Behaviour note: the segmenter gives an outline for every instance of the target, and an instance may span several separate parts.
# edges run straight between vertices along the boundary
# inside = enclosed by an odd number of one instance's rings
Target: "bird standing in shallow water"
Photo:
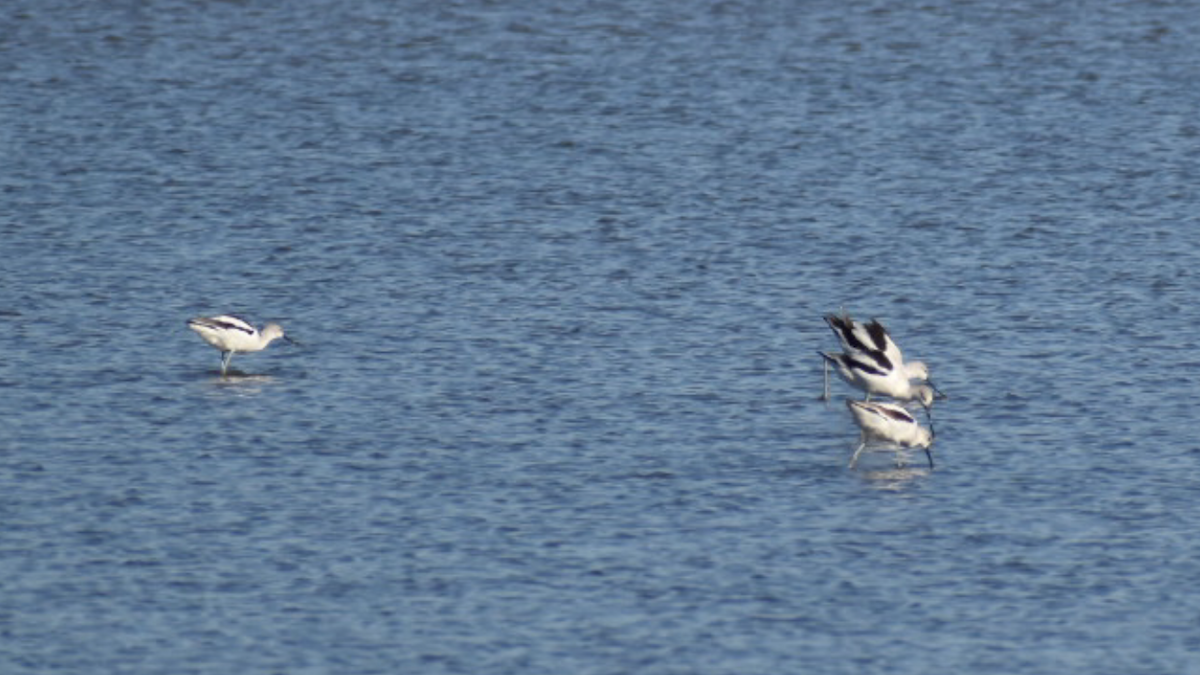
[[[929,368],[921,361],[905,363],[901,352],[882,324],[875,320],[865,324],[855,321],[846,313],[839,316],[831,314],[824,317],[827,323],[839,340],[845,352],[832,354],[819,352],[826,361],[824,400],[829,399],[828,366],[833,364],[848,383],[865,391],[867,401],[872,395],[879,394],[902,400],[917,399],[928,411],[934,399],[944,397],[929,380]],[[920,384],[913,384],[912,380],[919,380]]]
[[[906,411],[900,406],[895,404],[846,400],[847,405],[861,431],[860,444],[852,456],[849,466],[854,467],[861,452],[870,444],[887,444],[894,445],[902,449],[916,447],[923,449],[932,469],[933,463],[930,449],[934,436],[932,429],[925,429]]]
[[[273,340],[281,338],[289,342],[296,343],[285,335],[282,327],[275,323],[267,323],[261,331],[241,318],[229,315],[220,315],[212,317],[199,317],[187,320],[187,325],[209,344],[222,352],[222,362],[221,375],[225,377],[232,355],[236,352],[256,352],[266,348]]]

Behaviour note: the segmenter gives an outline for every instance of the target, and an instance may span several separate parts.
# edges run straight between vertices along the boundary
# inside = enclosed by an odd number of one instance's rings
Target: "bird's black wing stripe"
[[[866,350],[861,352],[862,354],[870,357],[883,369],[890,372],[893,368],[893,364],[883,351],[877,350]]]
[[[835,315],[829,315],[825,317],[830,326],[844,343],[850,348],[857,351],[870,351],[871,347],[861,342],[854,333],[852,321]]]
[[[233,330],[244,332],[248,334],[253,335],[255,331],[251,328],[233,323],[206,318],[190,320],[187,324],[218,329]]]
[[[866,373],[883,377],[887,376],[888,372],[876,368],[852,355],[843,355],[846,365],[853,370],[858,370]]]
[[[878,410],[883,414],[897,421],[911,423],[915,423],[915,419],[903,411],[891,408],[882,407]]]
[[[875,344],[875,349],[882,351],[886,349],[887,343],[887,332],[883,325],[876,320],[873,320],[865,326],[872,340]]]
[[[228,322],[218,321],[214,321],[213,324],[218,327],[225,329],[238,330],[252,335],[255,331],[244,326]]]

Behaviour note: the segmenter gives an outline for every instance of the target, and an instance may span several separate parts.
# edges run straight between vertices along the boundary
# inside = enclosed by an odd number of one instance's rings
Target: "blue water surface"
[[[1191,3],[917,2],[333,2],[79,2],[14,0],[0,14],[0,663],[3,673],[640,673],[1086,673],[1195,673],[1200,656],[1200,443],[1194,434],[1200,249],[1200,87],[1200,15]],[[824,403],[819,350],[836,346],[820,316],[841,308],[886,322],[909,357],[925,360],[950,398],[935,405],[935,469],[877,454],[848,470],[858,434],[840,398],[859,395],[838,381]],[[219,355],[184,327],[187,317],[218,312],[281,323],[302,344],[235,356],[232,377],[220,378]]]

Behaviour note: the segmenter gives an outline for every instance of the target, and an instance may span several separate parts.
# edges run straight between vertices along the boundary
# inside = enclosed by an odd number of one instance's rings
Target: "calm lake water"
[[[16,0],[0,12],[0,665],[4,673],[500,673],[526,674],[1195,673],[1200,661],[1200,442],[1194,433],[1200,274],[1199,14],[1192,3],[926,2],[302,2],[80,2]],[[820,315],[841,308],[886,322],[910,358],[926,360],[949,399],[936,405],[935,470],[876,454],[847,470],[858,434],[840,398],[857,394],[838,381],[833,402],[822,402],[819,350],[836,346]],[[183,326],[191,315],[231,312],[281,324],[302,343],[233,358],[234,377],[219,378],[219,355]]]

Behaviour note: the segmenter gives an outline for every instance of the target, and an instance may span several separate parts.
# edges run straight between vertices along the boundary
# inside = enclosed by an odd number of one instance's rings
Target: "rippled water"
[[[5,672],[248,673],[1186,673],[1200,650],[1196,487],[1200,457],[1192,426],[1200,239],[1196,213],[1199,20],[1191,4],[726,2],[486,3],[82,3],[17,1],[0,16],[0,338],[0,656]],[[840,308],[886,321],[908,354],[926,360],[951,398],[936,407],[938,468],[897,467],[884,455],[847,470],[857,434],[841,402],[821,403],[819,350],[834,346],[820,315]],[[235,357],[236,377],[219,378],[219,355],[183,327],[188,316],[222,311],[280,322],[303,343]]]

